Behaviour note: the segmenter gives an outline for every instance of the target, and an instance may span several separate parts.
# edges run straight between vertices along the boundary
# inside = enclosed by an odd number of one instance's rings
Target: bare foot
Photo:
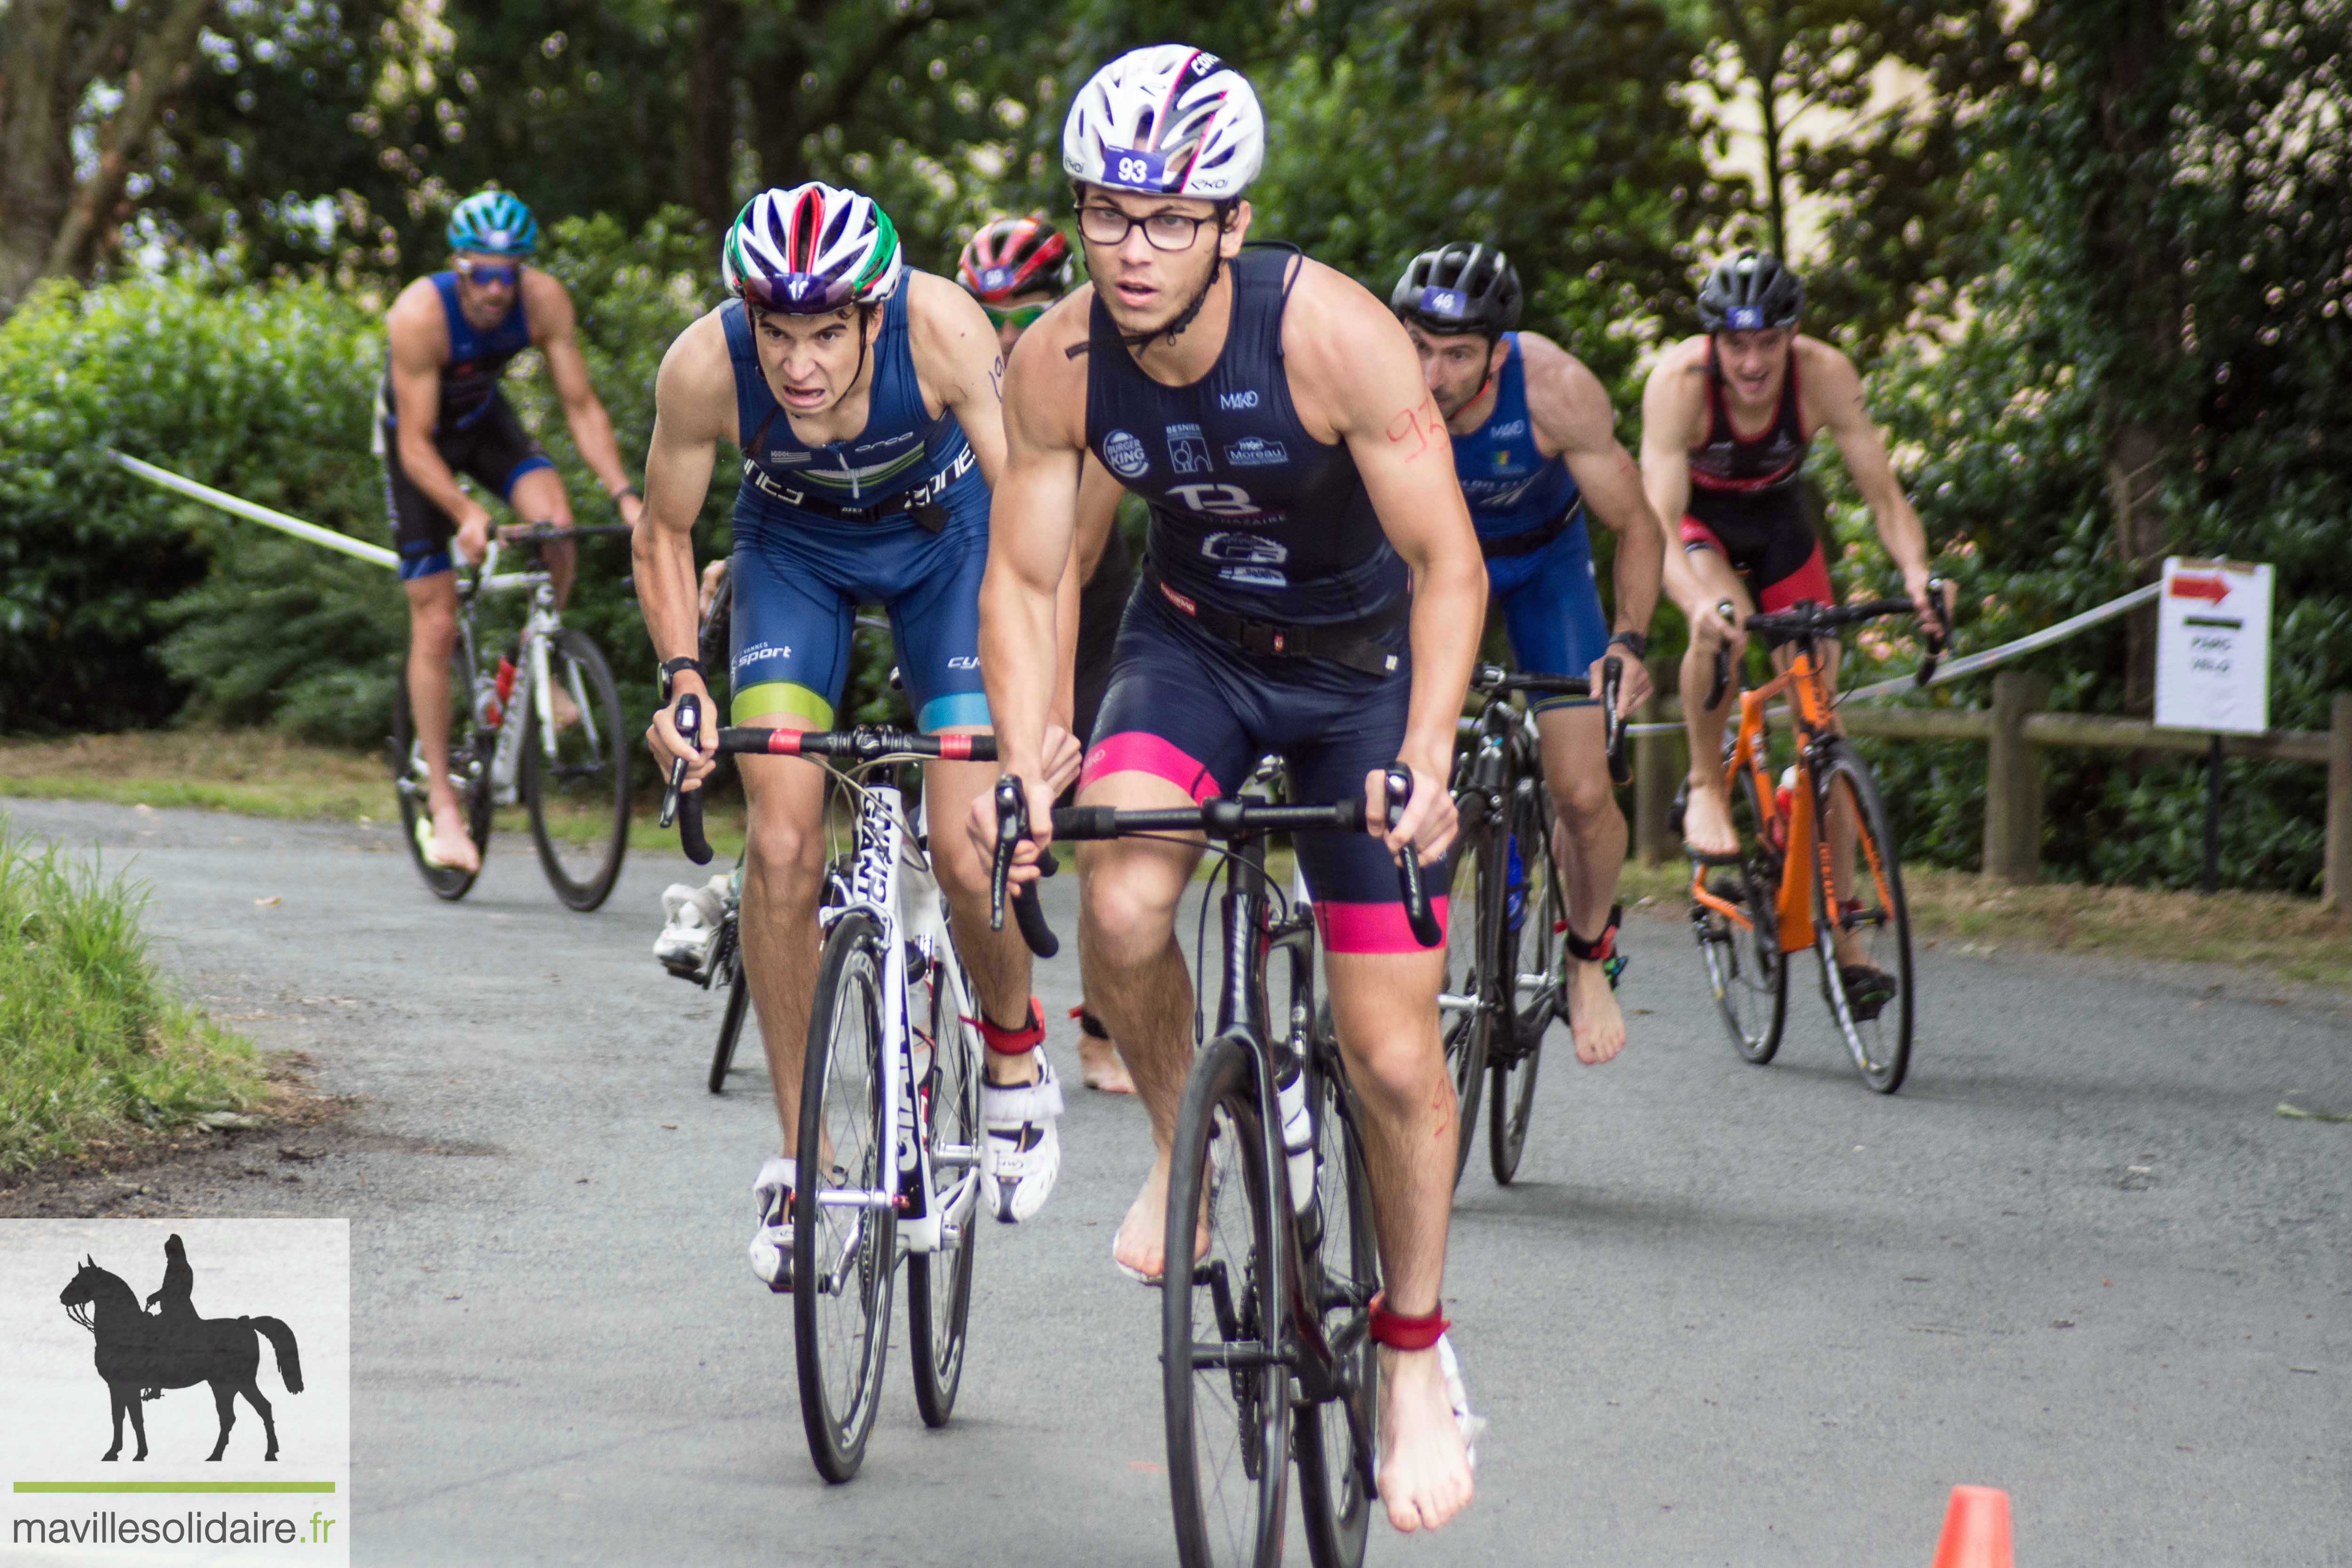
[[[464,816],[455,800],[436,803],[431,807],[432,828],[427,857],[440,867],[478,873],[481,864],[478,850],[470,839]]]
[[[1606,966],[1602,961],[1584,962],[1570,956],[1567,961],[1570,991],[1569,1012],[1577,1059],[1585,1065],[1603,1064],[1618,1056],[1625,1041],[1626,1031],[1622,1010],[1607,977]]]
[[[1719,779],[1702,784],[1692,782],[1685,808],[1684,838],[1686,847],[1702,854],[1735,854],[1740,850],[1723,785]]]
[[[1078,1044],[1083,1082],[1087,1089],[1117,1094],[1134,1094],[1134,1082],[1112,1041],[1081,1032]]]
[[[1140,1192],[1122,1221],[1114,1244],[1114,1263],[1123,1271],[1145,1284],[1160,1284],[1165,1267],[1165,1232],[1171,1159],[1165,1151],[1156,1153],[1153,1166]],[[1211,1240],[1206,1221],[1207,1191],[1203,1190],[1202,1219],[1196,1229],[1194,1261],[1206,1255]]]
[[[1381,1347],[1382,1403],[1380,1422],[1380,1462],[1376,1482],[1392,1527],[1401,1532],[1441,1528],[1471,1501],[1474,1490],[1467,1448],[1452,1409],[1437,1350],[1404,1352]]]

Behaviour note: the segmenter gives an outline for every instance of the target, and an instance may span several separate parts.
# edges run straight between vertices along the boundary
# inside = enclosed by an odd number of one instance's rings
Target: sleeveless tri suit
[[[525,473],[553,466],[498,389],[508,363],[532,342],[520,287],[506,316],[491,328],[478,332],[467,321],[459,306],[457,274],[445,270],[430,276],[444,307],[449,342],[448,359],[443,369],[432,441],[451,473],[467,476],[505,500]],[[375,449],[384,458],[386,503],[404,581],[453,570],[448,546],[457,524],[407,476],[398,458],[396,413],[388,372],[380,388]]]
[[[1312,801],[1361,795],[1366,774],[1394,760],[1403,741],[1410,693],[1409,574],[1387,539],[1348,448],[1315,439],[1293,409],[1280,333],[1295,252],[1248,247],[1232,265],[1231,319],[1223,350],[1207,375],[1187,386],[1163,386],[1138,367],[1099,298],[1093,303],[1088,348],[1087,444],[1110,473],[1150,507],[1147,562],[1126,613],[1080,788],[1109,774],[1138,770],[1168,779],[1199,800],[1237,790],[1264,754],[1284,755],[1296,799]],[[1364,834],[1306,833],[1296,843],[1327,947],[1336,952],[1412,951],[1391,861],[1377,841]],[[1431,872],[1434,888],[1448,885],[1443,867]]]
[[[1813,434],[1803,427],[1796,349],[1791,343],[1781,397],[1769,427],[1751,439],[1738,435],[1726,403],[1712,337],[1707,347],[1709,423],[1706,436],[1689,455],[1690,500],[1679,530],[1685,549],[1713,549],[1740,574],[1761,611],[1771,613],[1802,601],[1834,603],[1825,559],[1801,485],[1801,468]]]
[[[1579,488],[1562,456],[1545,457],[1537,446],[1527,402],[1525,364],[1517,332],[1503,334],[1507,355],[1496,377],[1495,406],[1478,430],[1452,437],[1456,471],[1487,563],[1491,602],[1500,608],[1515,661],[1523,673],[1583,677],[1607,647],[1609,633],[1599,594]],[[1536,711],[1592,705],[1595,699],[1552,695],[1534,698]]]
[[[760,368],[751,321],[740,300],[727,302],[720,313],[734,372],[743,477],[733,511],[730,712],[738,724],[766,715],[800,728],[830,728],[847,674],[855,612],[861,602],[879,602],[890,616],[901,676],[924,732],[989,722],[978,657],[978,593],[986,561],[989,495],[973,451],[950,410],[933,417],[925,407],[908,339],[907,287],[887,300],[874,346],[866,425],[856,437],[824,445],[802,442]]]

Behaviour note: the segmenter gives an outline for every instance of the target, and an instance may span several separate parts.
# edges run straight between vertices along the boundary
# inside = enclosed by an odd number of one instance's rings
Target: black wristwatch
[[[1645,659],[1648,646],[1648,638],[1645,632],[1636,630],[1618,631],[1610,640],[1610,645],[1622,645],[1638,661]]]
[[[667,707],[673,700],[674,675],[682,671],[690,670],[699,676],[704,673],[698,658],[691,656],[682,656],[663,662],[659,667],[659,686],[661,705]]]
[[[621,503],[627,498],[638,498],[642,504],[643,497],[634,486],[625,486],[621,490],[610,493],[610,499],[617,509]]]

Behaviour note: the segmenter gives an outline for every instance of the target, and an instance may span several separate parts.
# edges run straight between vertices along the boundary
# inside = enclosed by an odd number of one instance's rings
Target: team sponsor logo
[[[1174,471],[1181,475],[1205,473],[1213,469],[1211,452],[1198,423],[1179,423],[1166,426],[1164,433],[1171,463]]]
[[[794,276],[788,279],[785,286],[788,297],[795,300],[801,299],[806,293],[810,281],[805,276]]]
[[[1260,395],[1256,390],[1244,390],[1236,392],[1219,393],[1219,408],[1227,411],[1254,409],[1259,406]]]
[[[1224,455],[1226,462],[1234,466],[1268,466],[1286,464],[1289,460],[1285,443],[1253,436],[1244,438],[1226,446]]]
[[[1212,54],[1202,53],[1198,55],[1188,68],[1190,74],[1202,78],[1221,68],[1223,61]]]
[[[955,670],[977,670],[980,663],[976,656],[953,656],[947,661],[948,668]]]
[[[1217,532],[1207,535],[1202,541],[1201,553],[1207,559],[1226,564],[1278,564],[1286,560],[1289,551],[1279,540],[1244,533]]]
[[[761,642],[742,651],[732,662],[730,674],[737,674],[760,664],[773,660],[791,660],[793,652],[789,645]]]
[[[774,464],[784,465],[804,464],[811,460],[812,455],[809,452],[772,449],[768,453],[768,461]]]
[[[1249,586],[1271,588],[1285,588],[1290,584],[1286,573],[1276,569],[1255,566],[1239,566],[1223,569],[1218,573],[1219,580]]]
[[[1525,434],[1528,427],[1525,419],[1517,419],[1507,423],[1491,426],[1489,434],[1494,439],[1510,439]]]
[[[1146,450],[1140,439],[1131,433],[1115,429],[1108,433],[1103,443],[1102,457],[1106,466],[1115,475],[1122,478],[1136,478],[1147,472],[1150,466]]]
[[[1226,188],[1230,182],[1224,178],[1201,174],[1196,172],[1190,179],[1191,187],[1202,191],[1221,191]]]
[[[1260,509],[1244,489],[1235,485],[1217,483],[1171,486],[1169,492],[1193,512],[1226,517],[1258,517]]]
[[[884,449],[899,445],[916,437],[916,432],[906,432],[898,434],[870,442],[862,443],[851,448],[855,454]]]

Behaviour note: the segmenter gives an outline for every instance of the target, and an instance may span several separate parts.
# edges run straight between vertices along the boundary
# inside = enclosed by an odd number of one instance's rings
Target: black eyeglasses
[[[1140,225],[1151,248],[1170,254],[1188,250],[1196,244],[1199,227],[1212,224],[1223,228],[1226,215],[1222,210],[1202,218],[1171,212],[1156,213],[1139,219],[1109,204],[1087,204],[1077,207],[1080,234],[1087,243],[1107,247],[1121,246],[1133,228]]]

